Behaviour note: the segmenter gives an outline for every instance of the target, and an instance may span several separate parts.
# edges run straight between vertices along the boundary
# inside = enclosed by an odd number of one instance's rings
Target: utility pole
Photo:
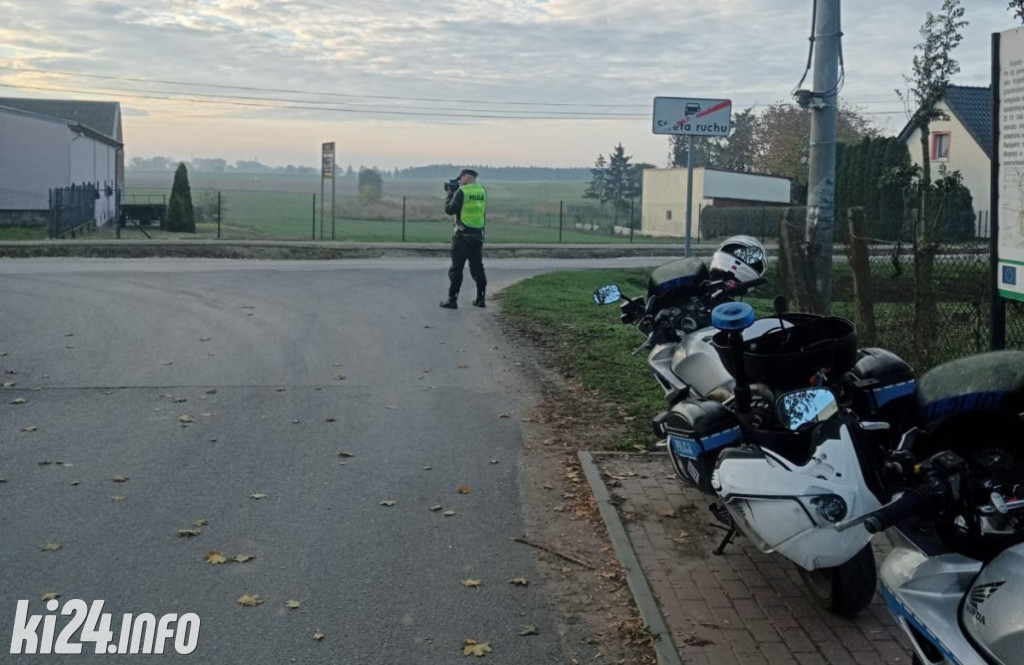
[[[832,292],[832,260],[835,220],[835,178],[838,106],[838,70],[841,34],[840,29],[840,0],[815,0],[815,19],[813,43],[813,92],[797,91],[798,104],[812,109],[811,118],[808,203],[805,233],[808,264],[805,268],[806,284],[811,293],[815,312],[826,315],[830,312]]]

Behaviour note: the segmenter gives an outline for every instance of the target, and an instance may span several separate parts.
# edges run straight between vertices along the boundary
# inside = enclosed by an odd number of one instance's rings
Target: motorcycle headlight
[[[844,499],[837,495],[822,495],[811,500],[811,504],[815,506],[820,517],[830,523],[836,523],[845,518],[848,512],[848,508]]]

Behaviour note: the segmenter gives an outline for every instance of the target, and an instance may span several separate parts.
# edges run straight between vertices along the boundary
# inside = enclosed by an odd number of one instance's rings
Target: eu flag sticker
[[[1015,266],[1008,266],[1004,265],[1002,268],[1002,283],[1009,285],[1017,285],[1017,270]]]

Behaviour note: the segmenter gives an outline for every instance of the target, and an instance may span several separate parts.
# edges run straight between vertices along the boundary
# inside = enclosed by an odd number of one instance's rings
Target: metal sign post
[[[652,129],[654,134],[673,135],[684,135],[688,137],[687,163],[687,185],[685,227],[685,256],[691,256],[694,136],[713,137],[728,137],[731,127],[731,101],[717,99],[655,97],[654,102]]]
[[[332,184],[332,203],[331,207],[332,215],[332,240],[335,239],[334,219],[335,213],[335,186],[334,182],[335,170],[335,142],[322,143],[322,163],[321,186],[321,241],[323,238],[324,232],[323,228],[324,208],[324,180],[330,177]]]

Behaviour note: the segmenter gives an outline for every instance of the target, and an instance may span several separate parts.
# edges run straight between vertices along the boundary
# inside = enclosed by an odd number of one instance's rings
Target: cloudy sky
[[[730,98],[736,108],[785,100],[805,70],[813,0],[481,0],[453,3],[412,0],[48,0],[0,0],[0,96],[55,97],[121,101],[127,156],[257,158],[266,164],[318,164],[320,141],[336,140],[339,163],[389,168],[439,162],[502,165],[583,166],[621,141],[636,159],[662,165],[667,158],[666,138],[650,134],[651,103],[654,96]],[[942,0],[855,0],[842,3],[846,84],[841,96],[892,133],[907,119],[893,90],[903,84],[925,12],[939,10]],[[957,55],[963,68],[955,83],[987,86],[990,67],[990,33],[1015,26],[1004,0],[964,0],[970,22]]]

